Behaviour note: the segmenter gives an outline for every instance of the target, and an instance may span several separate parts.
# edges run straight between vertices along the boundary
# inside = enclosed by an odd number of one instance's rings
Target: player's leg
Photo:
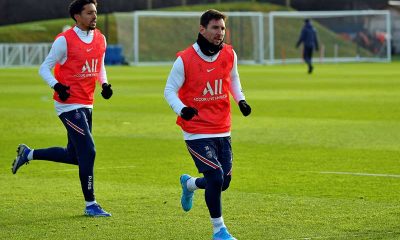
[[[231,145],[231,137],[222,137],[218,138],[217,147],[218,145],[217,157],[221,167],[222,176],[222,184],[220,189],[220,193],[228,189],[231,181],[232,171],[232,163],[233,157]],[[216,239],[231,239],[229,240],[235,239],[228,231],[226,226],[225,226],[221,211],[220,217],[211,215],[211,220],[213,224],[214,228],[214,233],[213,238]],[[219,209],[222,209],[222,195],[220,195],[219,203],[220,203]]]
[[[66,148],[58,147],[52,147],[44,149],[32,149],[33,153],[32,160],[43,160],[52,161],[56,162],[69,164],[78,165],[78,161],[77,159],[75,150],[72,144],[70,135],[68,132],[68,143]]]
[[[221,168],[217,168],[219,169],[210,170],[206,172],[203,173],[207,183],[205,190],[205,199],[211,218],[214,219],[221,218],[222,216],[221,195],[223,182],[224,182],[223,176],[223,172]]]
[[[312,56],[313,48],[311,47],[304,47],[304,59],[307,64],[308,68],[308,73],[312,73],[313,69],[312,62]]]
[[[213,219],[222,218],[221,194],[224,181],[224,172],[218,158],[222,149],[220,142],[220,138],[214,138],[213,143],[205,147],[205,148],[209,147],[211,153],[208,154],[209,158],[208,159],[215,164],[213,168],[209,166],[205,169],[203,167],[202,171],[204,176],[205,184],[206,182],[205,189],[205,200],[212,220]]]
[[[228,231],[223,219],[222,212],[222,191],[227,189],[229,186],[231,175],[226,174],[223,169],[222,164],[219,160],[219,158],[216,158],[220,165],[218,169],[211,170],[203,173],[206,181],[205,196],[206,203],[209,210],[211,220],[213,227],[213,239],[216,240],[233,240],[235,239]],[[223,138],[218,138],[219,144],[218,142],[217,155],[219,157],[227,154],[227,149],[224,149],[221,142]],[[229,164],[225,164],[227,169],[231,169],[231,154],[229,154],[229,159],[224,160]]]
[[[28,147],[28,146],[24,144],[20,144],[17,149],[17,156],[12,165],[12,171],[15,175],[17,171],[23,164],[28,164],[32,160],[44,160],[57,162],[76,165],[78,164],[75,151],[72,145],[69,134],[68,132],[68,144],[66,148],[58,147],[53,147],[42,149],[32,149]]]
[[[233,156],[231,144],[231,137],[229,136],[230,137],[225,137],[219,138],[219,143],[218,160],[220,163],[224,174],[223,177],[224,181],[222,187],[222,191],[224,191],[228,189],[232,178]]]
[[[219,138],[213,138],[209,139],[201,139],[189,141],[186,141],[188,149],[198,169],[205,176],[202,178],[197,178],[194,182],[197,188],[205,188],[205,199],[210,215],[213,226],[213,239],[235,239],[228,233],[222,217],[221,194],[224,181],[223,177],[224,173],[218,160],[218,153],[219,149],[218,144]]]
[[[314,48],[312,46],[309,51],[310,51],[309,56],[309,66],[310,66],[309,71],[310,75],[313,71],[313,67],[314,69],[312,62]]]
[[[207,171],[214,168],[218,168],[219,166],[206,158],[212,158],[216,156],[214,143],[212,139],[197,139],[195,140],[189,140],[185,141],[187,148],[193,159],[197,168],[200,173]],[[189,211],[192,207],[192,203],[194,195],[194,191],[198,189],[206,189],[206,179],[203,177],[200,178],[192,177],[184,173],[180,178],[180,182],[182,187],[182,191],[181,204],[184,211]]]
[[[93,180],[93,167],[95,156],[95,151],[94,142],[91,133],[88,120],[86,113],[83,109],[79,109],[63,114],[60,116],[66,128],[77,157],[79,168],[79,174],[81,181],[82,190],[84,194],[86,201],[94,201]]]
[[[92,126],[92,118],[91,109],[81,108],[60,116],[69,134],[71,142],[77,157],[79,169],[79,174],[82,190],[87,206],[85,210],[85,214],[91,216],[110,216],[110,214],[101,209],[95,200],[94,191],[94,180],[93,171],[95,156],[96,154],[94,142],[91,132]]]

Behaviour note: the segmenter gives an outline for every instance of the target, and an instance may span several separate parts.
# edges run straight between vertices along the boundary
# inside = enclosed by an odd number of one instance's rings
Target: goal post
[[[302,54],[301,49],[296,49],[295,45],[300,33],[305,18],[309,18],[318,32],[320,51],[314,53],[315,62],[358,62],[362,61],[383,62],[391,62],[391,20],[389,11],[373,10],[366,11],[339,11],[271,12],[267,13],[255,12],[226,12],[227,17],[225,41],[233,46],[238,56],[238,62],[244,64],[275,64],[298,63],[302,62]],[[164,64],[171,64],[176,58],[176,53],[188,47],[196,41],[200,23],[199,18],[203,12],[151,11],[138,11],[129,13],[114,13],[117,24],[118,42],[123,48],[125,59],[130,63],[135,65]]]
[[[271,64],[284,63],[292,63],[301,62],[301,50],[295,50],[294,46],[300,34],[304,19],[311,19],[312,23],[318,34],[320,48],[320,52],[315,52],[314,58],[318,61],[323,62],[351,62],[370,61],[374,62],[391,61],[391,25],[390,12],[381,10],[369,10],[367,11],[329,11],[281,12],[272,12],[268,15],[269,23],[269,56],[266,62]]]
[[[185,49],[196,41],[197,36],[199,29],[199,18],[203,12],[175,12],[139,11],[134,13],[134,64],[144,63],[172,61],[176,58],[175,54],[179,51]],[[231,12],[227,15],[229,19],[226,24],[227,30],[225,40],[228,44],[233,44],[241,62],[254,63],[263,61],[264,57],[262,53],[264,41],[263,36],[262,14],[251,12]]]
[[[161,64],[170,63],[174,61],[176,57],[176,53],[186,48],[191,45],[196,41],[199,30],[201,12],[181,12],[159,11],[137,11],[132,13],[115,13],[119,43],[124,49],[125,58],[132,64],[138,65]],[[233,45],[238,56],[238,61],[242,63],[254,64],[264,62],[264,17],[262,13],[258,12],[229,12],[226,27],[225,42]]]

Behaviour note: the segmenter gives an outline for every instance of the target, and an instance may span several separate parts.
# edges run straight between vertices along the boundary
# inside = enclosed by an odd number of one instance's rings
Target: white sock
[[[95,199],[94,201],[88,201],[90,202],[86,201],[85,200],[86,207],[90,206],[97,203]]]
[[[211,221],[213,225],[213,232],[214,234],[220,231],[220,229],[224,227],[226,228],[225,224],[224,223],[223,217],[222,216],[218,218],[211,218]]]
[[[192,177],[188,179],[186,183],[187,185],[188,190],[190,191],[194,191],[198,189],[199,189],[195,183],[195,182],[197,178],[193,177]]]
[[[34,149],[30,149],[32,150],[28,153],[27,159],[29,160],[33,160],[33,155]]]

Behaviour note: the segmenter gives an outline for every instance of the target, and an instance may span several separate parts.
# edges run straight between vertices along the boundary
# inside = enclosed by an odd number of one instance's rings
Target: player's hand
[[[69,91],[70,87],[68,86],[66,86],[60,83],[56,83],[53,88],[57,93],[59,98],[60,98],[61,101],[65,101],[69,98],[70,94]]]
[[[111,88],[111,84],[105,83],[102,84],[102,89],[101,94],[104,99],[108,99],[112,97],[111,96],[113,95],[113,90]]]
[[[240,100],[238,104],[241,112],[242,112],[243,116],[245,116],[245,117],[249,115],[250,115],[251,111],[251,107],[249,106],[245,100]]]
[[[190,107],[184,107],[181,111],[180,115],[183,119],[188,121],[192,119],[195,116],[193,115],[198,115],[198,110],[196,108]]]

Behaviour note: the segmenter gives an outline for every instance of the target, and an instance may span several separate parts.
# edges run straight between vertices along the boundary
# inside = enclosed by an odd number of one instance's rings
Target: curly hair
[[[80,14],[82,11],[85,5],[90,4],[94,4],[97,8],[97,0],[73,0],[69,6],[69,12],[72,19],[76,22],[76,20],[74,17],[75,14]]]

